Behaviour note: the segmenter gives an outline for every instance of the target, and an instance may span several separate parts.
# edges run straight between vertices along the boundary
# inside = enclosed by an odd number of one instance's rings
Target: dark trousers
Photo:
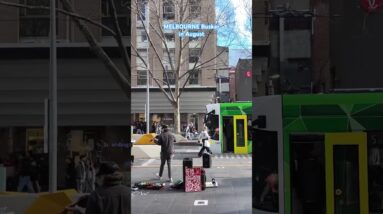
[[[171,159],[172,159],[171,155],[167,156],[163,155],[161,155],[161,162],[159,175],[161,178],[163,173],[165,162],[167,162],[168,170],[168,177],[171,178]]]

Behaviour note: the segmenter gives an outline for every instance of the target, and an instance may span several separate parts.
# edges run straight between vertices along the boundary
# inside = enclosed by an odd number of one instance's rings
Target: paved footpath
[[[139,214],[201,214],[217,213],[228,214],[251,214],[251,155],[218,154],[213,156],[212,168],[206,169],[207,180],[210,181],[213,177],[217,181],[219,186],[216,188],[209,188],[202,192],[190,193],[186,193],[180,190],[169,189],[161,190],[140,190],[132,192],[132,214]],[[159,168],[160,160],[156,159],[143,159],[135,161],[132,171],[132,183],[143,181],[156,181],[155,176]],[[172,164],[173,180],[182,180],[182,159],[175,159]],[[202,166],[201,158],[193,158],[193,166]],[[167,169],[165,166],[164,174],[166,179]]]

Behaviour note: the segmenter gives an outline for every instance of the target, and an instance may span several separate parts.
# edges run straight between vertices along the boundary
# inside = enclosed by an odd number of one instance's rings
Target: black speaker
[[[190,168],[194,167],[193,166],[193,159],[191,158],[184,158],[183,161],[183,180],[185,184],[185,167]]]
[[[203,168],[211,168],[212,160],[211,155],[208,153],[204,153],[202,156]]]

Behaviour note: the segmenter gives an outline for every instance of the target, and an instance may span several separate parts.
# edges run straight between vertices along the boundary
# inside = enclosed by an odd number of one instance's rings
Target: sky
[[[228,46],[230,50],[229,55],[230,65],[235,65],[239,58],[249,58],[251,55],[252,34],[251,21],[251,10],[252,0],[216,0],[216,19],[218,23],[221,27],[217,30],[218,32],[218,40],[217,42],[219,46]],[[242,49],[249,49],[246,51],[240,50]]]

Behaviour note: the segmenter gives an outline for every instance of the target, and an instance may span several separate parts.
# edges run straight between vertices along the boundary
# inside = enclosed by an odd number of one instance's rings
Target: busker
[[[161,146],[161,155],[160,153],[161,160],[161,164],[159,174],[158,172],[157,176],[161,181],[165,162],[167,162],[168,168],[168,172],[169,182],[173,182],[171,174],[171,160],[174,155],[174,144],[176,141],[175,136],[171,133],[166,125],[161,126],[163,129],[161,134],[156,136],[156,138],[152,139],[156,142],[155,143]]]

